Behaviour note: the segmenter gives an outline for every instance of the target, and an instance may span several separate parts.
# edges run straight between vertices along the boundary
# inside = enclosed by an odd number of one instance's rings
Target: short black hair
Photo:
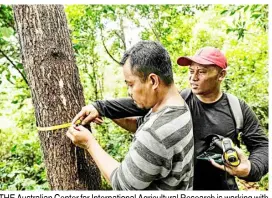
[[[167,51],[159,42],[151,41],[140,41],[127,51],[124,54],[120,63],[123,66],[127,60],[130,61],[131,68],[132,72],[139,76],[143,82],[146,80],[149,74],[154,73],[160,77],[161,79],[167,86],[172,84],[174,82],[173,77],[172,66],[170,57]]]

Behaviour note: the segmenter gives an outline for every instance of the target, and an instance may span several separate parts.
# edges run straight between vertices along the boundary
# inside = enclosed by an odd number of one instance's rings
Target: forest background
[[[192,55],[198,49],[204,46],[213,46],[222,49],[227,56],[229,68],[227,76],[223,84],[224,91],[234,94],[247,102],[257,115],[267,135],[268,133],[268,5],[251,5],[66,5],[65,9],[80,77],[84,90],[84,96],[87,104],[100,99],[109,99],[127,96],[127,88],[123,80],[121,68],[118,63],[125,50],[140,40],[155,40],[161,42],[170,54],[173,65],[176,85],[181,89],[188,87],[188,68],[177,67],[176,60],[180,55]],[[30,91],[21,61],[19,45],[11,5],[0,5],[0,142],[0,190],[48,190],[49,186],[46,177],[46,172],[39,143]],[[93,125],[93,130],[102,147],[118,161],[123,159],[131,142],[132,136],[106,118],[101,126]],[[260,182],[254,183],[239,182],[240,189],[268,190],[268,173]],[[103,189],[110,189],[109,185],[103,180]]]

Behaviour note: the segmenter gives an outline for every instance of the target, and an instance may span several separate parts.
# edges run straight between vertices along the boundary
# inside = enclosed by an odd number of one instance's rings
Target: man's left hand
[[[225,163],[225,165],[221,165],[217,163],[213,160],[211,158],[210,162],[212,163],[212,165],[222,170],[226,171],[231,175],[241,177],[245,177],[249,175],[251,167],[251,164],[247,157],[242,150],[237,147],[235,147],[235,149],[237,152],[238,156],[240,160],[240,164],[237,167],[229,165],[229,162]]]
[[[91,143],[91,139],[92,141],[94,138],[90,131],[81,125],[77,126],[74,125],[70,127],[66,134],[72,141],[74,144],[82,148],[87,149],[88,149]]]

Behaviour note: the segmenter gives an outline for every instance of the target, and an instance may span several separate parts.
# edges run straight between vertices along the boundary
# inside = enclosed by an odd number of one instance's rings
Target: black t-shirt
[[[207,137],[211,135],[217,134],[222,136],[231,138],[235,143],[237,138],[236,139],[237,134],[236,131],[235,122],[230,110],[226,94],[223,94],[219,100],[214,103],[207,104],[202,102],[192,93],[186,101],[190,108],[193,119],[193,123],[195,140],[196,155],[198,155],[207,149],[208,144],[207,143]]]
[[[216,102],[207,104],[202,102],[193,94],[191,94],[186,101],[190,108],[193,119],[193,126],[195,145],[195,156],[202,154],[210,145],[210,141],[207,141],[208,137],[215,134],[231,138],[235,143],[237,139],[237,134],[234,119],[230,110],[226,94],[223,94],[221,98]],[[234,178],[219,169],[214,168],[209,161],[195,160],[194,185],[194,190],[217,190],[230,189],[234,190],[238,187],[235,184],[231,185],[232,184],[227,185],[225,177],[234,181]]]
[[[209,145],[205,142],[205,138],[209,135],[213,134],[217,134],[222,136],[231,138],[235,144],[238,142],[237,137],[237,133],[235,129],[235,120],[231,113],[226,94],[223,94],[221,98],[216,102],[211,104],[207,104],[200,101],[194,94],[190,94],[186,101],[191,111],[193,122],[193,126],[195,145],[195,157],[205,150],[206,150]],[[244,125],[242,131],[242,139],[250,153],[249,159],[251,163],[251,170],[249,176],[246,178],[242,178],[248,181],[256,181],[260,180],[262,176],[268,172],[268,140],[261,127],[254,113],[244,101],[239,100],[244,119]],[[227,190],[231,186],[225,185],[226,179],[224,171],[222,171],[212,166],[210,162],[202,160],[195,160],[194,185],[194,190]],[[124,98],[113,100],[97,101],[93,104],[99,112],[101,116],[105,116],[112,119],[136,116],[143,116],[149,111],[147,110],[139,109],[130,98]],[[140,118],[138,122],[142,122]]]

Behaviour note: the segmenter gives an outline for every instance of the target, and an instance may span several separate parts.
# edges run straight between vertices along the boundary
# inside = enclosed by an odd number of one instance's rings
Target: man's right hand
[[[77,120],[80,120],[82,125],[89,124],[87,123],[94,122],[98,124],[102,124],[103,122],[102,118],[99,115],[99,113],[93,105],[86,105],[88,106],[84,106],[80,112],[75,116],[72,122],[72,124],[75,124]]]

